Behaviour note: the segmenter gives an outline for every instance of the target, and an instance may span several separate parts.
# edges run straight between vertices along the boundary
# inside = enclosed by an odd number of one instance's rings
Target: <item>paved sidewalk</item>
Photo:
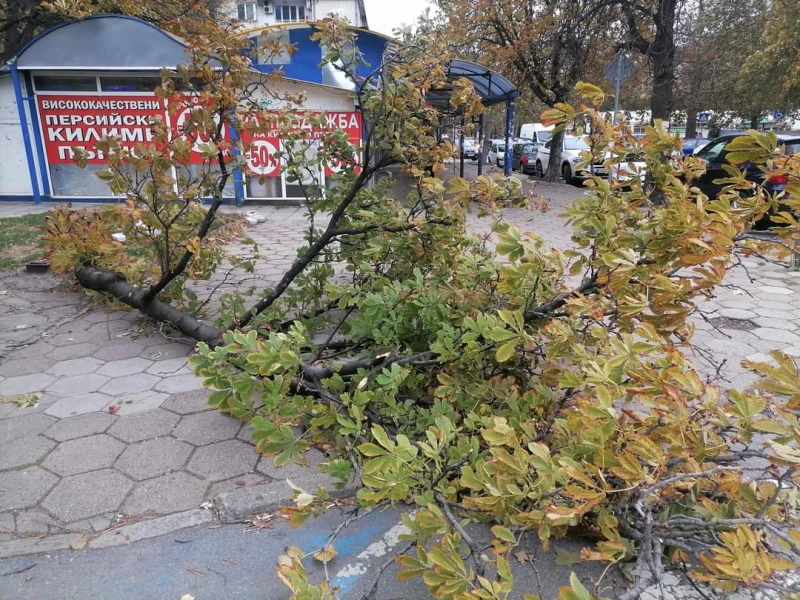
[[[73,532],[92,535],[125,524],[174,514],[196,516],[196,508],[226,492],[245,500],[231,509],[230,521],[243,506],[289,498],[286,477],[310,489],[328,480],[313,469],[293,466],[275,470],[270,459],[255,454],[246,426],[206,406],[207,393],[185,364],[193,346],[187,340],[171,340],[159,333],[144,331],[136,313],[91,309],[84,293],[62,289],[60,279],[47,275],[26,275],[0,272],[0,396],[41,392],[38,407],[26,409],[0,402],[0,547],[2,542]],[[713,300],[704,304],[708,321],[697,318],[697,367],[724,386],[749,387],[756,378],[739,365],[742,359],[766,360],[768,351],[778,349],[800,357],[800,275],[755,258],[746,258],[747,269],[734,268]],[[307,225],[300,209],[257,208],[268,220],[247,230],[259,245],[262,258],[254,275],[216,275],[214,280],[196,285],[201,297],[218,286],[263,288],[278,280],[292,260]],[[551,199],[549,212],[504,210],[505,219],[544,237],[550,245],[562,250],[570,246],[570,233],[559,214],[582,190],[557,184],[540,184],[537,191]],[[490,220],[471,215],[468,222],[472,231],[488,232]],[[325,459],[320,452],[308,454],[313,464]]]

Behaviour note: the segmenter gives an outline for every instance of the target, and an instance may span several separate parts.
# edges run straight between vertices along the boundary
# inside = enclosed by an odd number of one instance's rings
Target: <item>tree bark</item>
[[[760,126],[761,118],[761,113],[755,113],[750,115],[750,129],[759,130]]]
[[[563,140],[565,133],[563,129],[555,133],[551,139],[550,154],[548,168],[544,177],[545,181],[552,182],[558,182],[560,174],[562,148],[563,146]]]
[[[91,266],[83,266],[76,271],[76,276],[81,285],[88,289],[107,293],[127,305],[158,321],[169,323],[184,334],[195,340],[205,342],[212,346],[219,345],[222,341],[222,331],[204,323],[168,304],[155,299],[147,299],[144,291],[136,288],[127,282],[121,274],[101,271]]]
[[[686,130],[685,134],[685,138],[692,138],[696,137],[697,127],[697,113],[696,109],[692,107],[687,110]]]

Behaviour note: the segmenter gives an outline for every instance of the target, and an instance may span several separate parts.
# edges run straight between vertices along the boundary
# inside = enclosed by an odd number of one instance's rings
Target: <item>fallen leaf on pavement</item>
[[[16,404],[18,408],[36,408],[43,393],[37,392],[35,393],[22,394],[10,396],[0,397],[0,402],[7,403],[12,403]]]
[[[207,501],[202,503],[199,506],[200,508],[207,509],[209,510],[213,508],[213,503]]]
[[[84,537],[79,538],[72,542],[71,547],[74,550],[80,550],[84,548],[87,544],[89,540],[85,535]]]
[[[195,597],[189,594],[186,594],[182,596],[180,600],[195,600]]]
[[[513,554],[514,556],[520,564],[527,564],[531,562],[531,556],[524,551],[520,551]]]
[[[120,407],[119,405],[108,406],[108,413],[114,415],[112,414],[116,414],[119,411]]]

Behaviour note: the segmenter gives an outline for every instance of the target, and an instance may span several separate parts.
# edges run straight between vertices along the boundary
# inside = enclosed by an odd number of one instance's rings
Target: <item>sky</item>
[[[368,22],[371,30],[390,35],[393,29],[404,24],[410,25],[414,23],[416,19],[431,3],[427,0],[365,0],[365,4]]]

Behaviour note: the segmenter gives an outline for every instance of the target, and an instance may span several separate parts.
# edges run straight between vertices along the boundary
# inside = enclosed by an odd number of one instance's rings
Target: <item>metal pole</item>
[[[619,109],[619,99],[621,72],[620,74],[621,66],[621,61],[617,60],[615,66],[615,90],[614,113],[612,119],[612,125],[616,125],[617,118],[617,114]]]
[[[10,67],[16,102],[20,119],[20,124],[22,131],[23,140],[28,166],[28,168],[34,200],[37,204],[42,202],[36,169],[35,161],[29,134],[25,105],[20,82],[19,72],[17,68],[16,61],[10,63]],[[43,164],[42,169],[46,168]]]
[[[464,117],[462,113],[460,122],[459,145],[459,155],[460,165],[459,169],[460,177],[463,178],[464,176]]]
[[[482,175],[483,171],[485,145],[484,140],[484,117],[482,112],[479,116],[478,127],[478,141],[479,145],[478,162],[478,176]]]
[[[513,137],[514,129],[514,108],[515,102],[514,98],[508,98],[506,102],[506,122],[505,145],[504,172],[505,176],[511,176],[511,171],[513,152],[511,145],[511,141]]]

